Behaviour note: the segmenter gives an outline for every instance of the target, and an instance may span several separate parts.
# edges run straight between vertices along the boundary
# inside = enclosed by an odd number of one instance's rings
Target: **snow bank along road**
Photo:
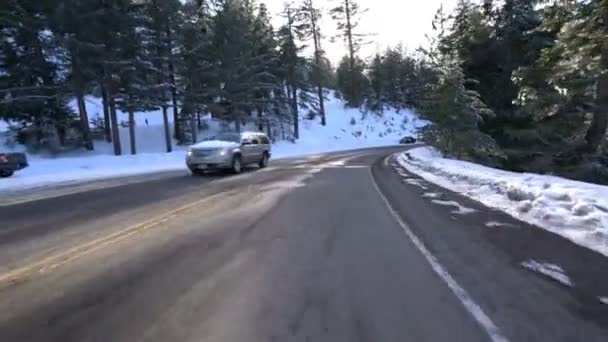
[[[392,155],[400,149],[382,148],[307,157],[277,162],[268,169],[232,177],[195,178],[179,172],[140,182],[110,183],[51,194],[47,197],[0,206],[0,341],[426,341],[608,341],[608,306],[601,301],[608,296],[608,263],[604,257],[543,230],[535,228],[428,183],[402,170]]]

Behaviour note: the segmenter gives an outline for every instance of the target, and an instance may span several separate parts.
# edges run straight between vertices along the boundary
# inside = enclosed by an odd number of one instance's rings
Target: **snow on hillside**
[[[135,118],[136,126],[157,125],[162,125],[163,121],[162,115],[162,111],[160,110],[145,112],[140,112],[136,113]],[[90,96],[85,97],[85,103],[88,115],[90,120],[93,121],[95,117],[103,118],[103,108],[101,98]],[[117,109],[117,118],[119,122],[128,122],[128,113],[125,113]],[[69,103],[69,105],[75,113],[78,113],[78,107],[76,101],[74,100]],[[172,117],[172,111],[169,109],[169,118],[171,123],[173,122]],[[146,125],[146,119],[148,122]]]
[[[453,191],[461,193],[489,207],[501,210],[514,217],[560,235],[576,243],[608,256],[608,187],[569,180],[552,176],[509,172],[486,167],[467,162],[442,158],[440,154],[428,147],[414,149],[399,156],[399,163],[410,171],[419,175],[425,179]]]
[[[283,157],[304,154],[309,154],[383,145],[396,143],[405,135],[416,135],[419,128],[424,126],[424,121],[419,120],[417,116],[411,111],[402,111],[398,113],[388,110],[380,116],[373,113],[364,114],[358,109],[345,109],[342,101],[331,96],[326,105],[328,126],[322,127],[319,120],[301,120],[300,138],[296,144],[286,141],[278,142],[274,147],[274,155]],[[137,133],[136,137],[138,152],[145,153],[164,152],[162,111],[136,113],[135,117]],[[91,121],[97,116],[103,117],[103,111],[100,99],[88,96],[85,102]],[[208,130],[201,131],[200,139],[215,135],[218,131],[222,130],[221,123],[212,119],[207,119]],[[121,142],[123,152],[129,152],[129,130],[125,128],[120,130]],[[112,154],[112,145],[102,142],[96,142],[96,149],[106,154]],[[128,114],[117,110],[118,122],[128,122]],[[169,120],[172,127],[173,117],[169,114]],[[75,101],[70,105],[77,111]],[[255,130],[252,126],[244,129]],[[304,118],[306,114],[302,112],[300,116]],[[180,149],[185,150],[185,146]]]
[[[80,151],[65,153],[57,157],[29,155],[30,167],[17,173],[11,178],[0,180],[0,190],[15,190],[112,177],[177,170],[186,170],[185,161],[185,146],[174,146],[175,151],[168,154],[164,152],[164,139],[162,123],[162,116],[160,112],[136,113],[136,136],[138,155],[112,156],[112,144],[102,141],[95,141],[95,151],[91,152]],[[418,128],[424,126],[424,122],[418,119],[415,114],[409,111],[396,112],[387,110],[382,116],[371,113],[364,115],[357,109],[345,109],[340,99],[331,98],[327,105],[328,126],[321,126],[319,120],[301,120],[300,137],[296,144],[286,141],[281,141],[273,144],[273,158],[280,158],[359,148],[397,144],[404,135],[416,135]],[[201,131],[200,138],[211,137],[227,127],[213,118],[206,118],[209,129]],[[92,118],[103,113],[99,99],[87,98],[87,110]],[[129,137],[127,128],[121,128],[120,132],[123,154],[129,154]],[[23,147],[10,148],[5,146],[0,150],[23,150]],[[119,113],[119,121],[124,121],[128,117],[123,113]]]
[[[326,104],[327,120],[327,126],[322,126],[319,120],[302,120],[300,130],[300,138],[296,144],[283,141],[274,145],[274,154],[281,157],[288,156],[335,151],[368,147],[397,144],[400,139],[407,135],[416,136],[419,129],[424,126],[425,122],[421,120],[411,111],[402,111],[398,114],[394,111],[385,111],[382,116],[372,113],[363,114],[359,109],[344,109],[342,101],[333,98]]]

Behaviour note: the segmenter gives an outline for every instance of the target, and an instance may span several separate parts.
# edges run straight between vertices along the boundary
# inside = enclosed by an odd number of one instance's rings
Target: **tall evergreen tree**
[[[323,65],[325,61],[324,52],[321,44],[323,37],[320,27],[320,21],[322,17],[322,12],[315,5],[313,0],[304,0],[299,10],[298,15],[300,21],[299,26],[303,40],[312,40],[313,43],[314,55],[312,66],[312,79],[317,89],[317,93],[322,126],[326,125],[325,101],[324,86],[329,82],[325,79],[327,75],[323,70]]]
[[[382,113],[386,102],[387,75],[384,72],[384,67],[383,58],[380,54],[376,54],[369,66],[368,76],[370,85],[370,93],[367,98],[366,103],[367,109],[377,113]]]
[[[103,46],[102,52],[98,57],[100,64],[102,82],[106,96],[111,125],[114,152],[117,156],[122,154],[122,148],[119,133],[119,124],[117,114],[117,101],[123,104],[129,103],[129,106],[133,106],[134,97],[129,86],[135,82],[134,77],[138,76],[135,71],[138,56],[137,51],[139,42],[135,36],[137,25],[133,14],[141,5],[135,4],[128,0],[107,0],[100,5],[98,20],[94,23],[97,27],[100,41]],[[112,31],[106,28],[113,27]]]
[[[554,49],[546,51],[545,59],[558,59],[552,69],[551,80],[559,86],[570,91],[581,99],[583,99],[581,108],[588,108],[591,113],[592,119],[585,136],[585,149],[590,152],[596,152],[605,142],[606,133],[608,126],[608,39],[608,0],[594,0],[586,2],[578,3],[559,35],[558,43]],[[573,3],[563,2],[562,5],[567,6]]]
[[[252,30],[252,42],[254,46],[253,54],[256,61],[255,66],[258,75],[258,80],[260,87],[253,93],[254,97],[248,112],[255,111],[256,117],[258,122],[258,126],[263,127],[263,123],[268,121],[269,110],[272,106],[272,102],[275,100],[274,95],[277,91],[282,91],[279,74],[280,62],[280,58],[278,48],[278,43],[266,5],[261,3],[257,9],[253,23]]]
[[[480,131],[480,125],[486,120],[492,117],[493,113],[481,100],[479,94],[474,91],[466,89],[465,84],[466,80],[457,58],[442,58],[439,70],[439,82],[435,85],[420,109],[424,117],[433,123],[424,129],[425,141],[444,152],[462,159],[477,161],[483,161],[489,164],[499,154],[493,139]]]
[[[369,84],[364,72],[366,66],[363,60],[356,58],[353,65],[349,56],[344,56],[338,65],[336,72],[336,79],[337,87],[344,100],[346,105],[354,108],[358,107],[363,103]],[[355,84],[355,88],[351,87]]]
[[[97,2],[90,0],[60,0],[53,14],[52,21],[53,30],[65,51],[69,72],[68,81],[72,93],[76,100],[80,121],[80,128],[82,132],[85,149],[92,150],[94,148],[90,130],[89,118],[85,103],[85,94],[89,92],[96,77],[96,58],[101,51],[101,46],[96,39],[95,25],[89,25],[92,21],[97,20]]]
[[[331,17],[336,21],[339,34],[345,41],[348,49],[347,60],[347,72],[343,69],[341,74],[343,82],[339,82],[340,89],[347,102],[347,105],[354,107],[359,107],[363,102],[366,89],[365,85],[361,82],[361,72],[362,62],[357,55],[361,47],[365,42],[366,34],[358,32],[358,28],[361,16],[365,11],[361,9],[356,0],[336,0],[336,6],[330,10]]]
[[[198,129],[196,119],[203,106],[210,103],[214,96],[219,96],[220,80],[220,74],[215,70],[218,51],[214,51],[213,42],[213,19],[210,5],[207,1],[191,0],[184,5],[184,17],[190,19],[184,21],[180,32],[179,55],[179,86],[182,102],[181,113],[176,117],[179,131],[175,130],[179,141],[184,142],[189,141],[196,142]],[[175,79],[170,77],[171,84],[175,84]],[[186,138],[186,131],[190,132],[190,138]],[[169,66],[170,73],[171,62]]]
[[[2,4],[3,10],[0,17],[1,25],[0,65],[3,71],[0,75],[0,117],[19,122],[30,131],[29,137],[36,147],[49,147],[56,149],[65,143],[65,137],[73,119],[73,112],[67,107],[66,76],[64,52],[57,44],[57,38],[51,29],[52,1],[25,0],[21,1],[12,0]]]
[[[296,12],[288,3],[284,10],[284,15],[286,20],[286,24],[278,30],[279,54],[279,62],[282,69],[282,75],[285,83],[287,98],[289,102],[292,115],[294,139],[299,139],[299,111],[298,90],[302,83],[302,73],[304,61],[299,54],[303,50],[304,46],[299,46],[296,39],[299,33],[296,25],[295,18]]]
[[[468,81],[461,66],[462,62],[458,56],[458,52],[448,38],[446,27],[448,20],[441,7],[434,18],[433,27],[438,34],[429,50],[424,51],[438,74],[438,80],[431,87],[420,107],[421,115],[433,123],[424,129],[425,141],[446,153],[464,159],[492,163],[499,154],[494,138],[480,131],[481,124],[495,116],[493,111],[484,104],[479,93],[466,87]]]
[[[260,93],[274,88],[276,84],[268,81],[272,76],[271,70],[273,50],[266,48],[259,50],[255,43],[261,43],[259,33],[255,31],[256,17],[258,7],[254,1],[223,0],[218,2],[218,11],[212,22],[212,28],[213,36],[212,43],[215,71],[221,78],[221,83],[217,89],[217,96],[221,101],[221,110],[220,114],[234,122],[237,130],[240,130],[242,123],[251,112],[253,103]]]
[[[150,95],[149,93],[150,108],[156,108],[160,107],[162,111],[166,149],[167,153],[172,151],[172,142],[168,111],[171,100],[171,91],[172,85],[169,64],[173,59],[173,53],[172,49],[173,45],[171,32],[167,32],[167,28],[171,28],[178,19],[181,6],[179,0],[153,0],[144,4],[145,8],[145,15],[143,25],[143,42],[145,50],[145,60],[149,63],[151,73],[148,76]]]

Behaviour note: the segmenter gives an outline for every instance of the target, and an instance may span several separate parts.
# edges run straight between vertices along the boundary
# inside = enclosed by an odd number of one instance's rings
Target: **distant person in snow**
[[[148,119],[145,119],[145,123],[147,127],[149,124]]]

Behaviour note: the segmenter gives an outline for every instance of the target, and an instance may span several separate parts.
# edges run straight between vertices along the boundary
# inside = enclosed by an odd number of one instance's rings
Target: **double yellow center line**
[[[128,227],[112,234],[86,242],[63,251],[52,254],[32,263],[17,268],[0,275],[0,289],[29,279],[33,276],[44,273],[57,268],[91,253],[117,243],[133,236],[157,227],[181,214],[198,207],[211,203],[219,197],[227,194],[225,193],[219,193],[174,209],[164,213],[151,219]]]

